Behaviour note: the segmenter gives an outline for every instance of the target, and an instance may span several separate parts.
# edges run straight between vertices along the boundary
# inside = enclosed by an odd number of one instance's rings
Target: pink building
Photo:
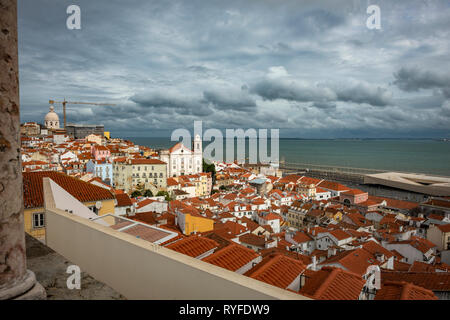
[[[358,189],[351,189],[351,190],[344,192],[341,193],[339,198],[341,202],[343,202],[349,204],[358,204],[364,202],[368,200],[368,193]]]
[[[107,147],[99,145],[94,145],[92,148],[92,154],[95,159],[95,160],[99,160],[106,159],[110,157],[110,151]]]

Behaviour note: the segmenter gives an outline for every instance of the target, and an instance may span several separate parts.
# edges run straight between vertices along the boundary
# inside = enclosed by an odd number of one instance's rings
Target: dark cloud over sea
[[[265,1],[172,0],[164,1],[76,0],[81,9],[81,30],[67,30],[66,25],[66,9],[74,1],[59,0],[21,0],[19,4],[19,46],[21,113],[22,121],[41,121],[48,111],[48,99],[114,103],[116,106],[70,106],[67,117],[70,122],[101,123],[116,136],[158,136],[170,134],[171,130],[180,127],[193,128],[193,120],[203,120],[206,128],[279,128],[282,136],[313,138],[358,137],[437,137],[450,136],[450,6],[448,1],[376,1],[381,10],[381,30],[370,30],[366,27],[367,7],[372,1]],[[55,108],[62,118],[61,105]]]

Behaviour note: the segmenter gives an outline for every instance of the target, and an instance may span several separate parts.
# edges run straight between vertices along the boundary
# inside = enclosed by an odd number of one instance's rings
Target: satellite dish
[[[99,201],[97,201],[95,205],[96,208],[99,209],[102,207],[102,203]]]

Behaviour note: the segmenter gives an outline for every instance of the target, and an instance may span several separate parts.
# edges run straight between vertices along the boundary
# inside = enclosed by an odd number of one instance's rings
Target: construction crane
[[[62,104],[63,106],[64,127],[64,130],[66,127],[66,105],[69,104],[80,104],[89,105],[108,106],[115,106],[115,104],[98,103],[80,102],[72,102],[66,101],[64,98],[64,101],[59,101],[49,100],[49,104],[51,105],[58,104]]]

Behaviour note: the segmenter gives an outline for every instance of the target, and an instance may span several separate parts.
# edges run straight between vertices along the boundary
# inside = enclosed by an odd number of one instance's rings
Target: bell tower
[[[197,134],[195,137],[193,142],[194,146],[193,145],[194,154],[202,154],[202,141],[199,135]]]

